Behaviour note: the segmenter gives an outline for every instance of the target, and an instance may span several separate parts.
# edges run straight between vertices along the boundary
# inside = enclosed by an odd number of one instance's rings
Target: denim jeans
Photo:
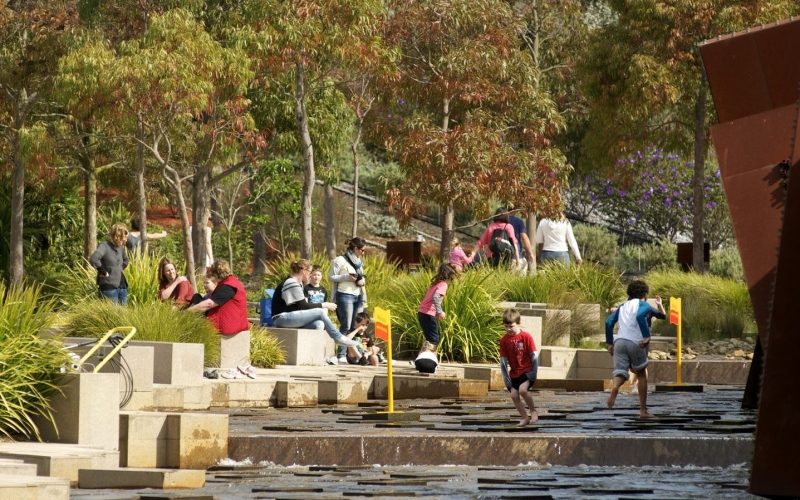
[[[127,306],[128,288],[117,288],[115,289],[99,290],[98,297],[99,299],[107,298],[113,302],[123,306]]]
[[[540,258],[540,263],[544,264],[549,261],[555,261],[560,262],[568,268],[570,264],[569,252],[565,251],[564,252],[554,251],[542,251]]]
[[[340,333],[345,335],[355,328],[355,318],[358,313],[363,311],[363,304],[361,297],[345,293],[337,293],[336,298],[337,311],[336,309],[337,318],[340,324]],[[345,356],[347,347],[342,346],[338,346],[337,357],[341,357]]]
[[[340,338],[342,335],[327,315],[327,309],[321,308],[314,308],[310,309],[287,312],[272,318],[276,327],[284,328],[324,329],[334,341]]]

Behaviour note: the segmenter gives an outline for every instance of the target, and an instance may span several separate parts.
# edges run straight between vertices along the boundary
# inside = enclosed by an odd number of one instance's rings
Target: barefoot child
[[[502,338],[499,345],[501,369],[506,387],[510,391],[512,400],[521,417],[518,428],[538,421],[538,414],[535,408],[533,399],[528,390],[536,380],[538,367],[536,346],[531,335],[520,328],[520,312],[514,308],[504,311],[502,319],[506,333]],[[530,410],[529,417],[520,398],[524,400]]]
[[[425,296],[418,309],[418,319],[422,329],[426,341],[431,345],[431,349],[435,351],[437,343],[439,343],[440,337],[438,326],[438,320],[444,320],[446,315],[442,308],[442,299],[446,293],[449,282],[456,278],[458,274],[454,267],[449,263],[442,263],[439,267],[437,273],[432,280],[431,284]]]
[[[656,296],[657,310],[646,302],[650,287],[643,281],[637,280],[630,283],[627,288],[628,300],[610,315],[606,321],[606,340],[608,347],[608,351],[614,358],[613,387],[607,401],[608,408],[612,408],[619,391],[619,387],[628,379],[628,373],[629,367],[638,378],[637,382],[640,407],[639,418],[649,418],[653,416],[648,413],[646,404],[647,396],[647,375],[646,368],[649,362],[647,356],[647,347],[650,341],[650,324],[653,317],[665,320],[666,314],[660,297]],[[612,337],[614,326],[619,321],[619,328],[616,340]]]

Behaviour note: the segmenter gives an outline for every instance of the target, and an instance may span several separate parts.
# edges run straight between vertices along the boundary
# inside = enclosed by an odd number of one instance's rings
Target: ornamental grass
[[[174,308],[172,301],[159,301],[122,307],[107,300],[92,299],[84,301],[79,307],[70,311],[63,324],[66,336],[98,338],[113,327],[132,326],[138,329],[133,340],[190,343],[204,344],[205,366],[219,366],[220,347],[219,334],[212,325],[203,315]]]
[[[61,376],[60,369],[69,362],[69,356],[55,336],[44,340],[39,336],[49,330],[53,316],[53,300],[41,300],[40,287],[8,287],[0,281],[0,434],[7,436],[21,435],[27,438],[39,438],[39,431],[32,417],[41,416],[52,422],[48,398],[56,390]]]
[[[279,339],[269,332],[267,328],[255,325],[252,325],[250,329],[251,336],[250,345],[250,363],[254,366],[260,368],[274,368],[278,365],[284,363],[286,359],[286,354]]]

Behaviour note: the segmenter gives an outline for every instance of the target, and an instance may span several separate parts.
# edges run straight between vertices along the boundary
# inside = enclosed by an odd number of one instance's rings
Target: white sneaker
[[[237,368],[240,373],[246,376],[251,379],[255,379],[256,377],[256,370],[252,365],[248,364],[246,365],[238,366]]]
[[[227,379],[239,379],[244,377],[244,375],[240,373],[237,369],[232,368],[219,374],[221,377]]]
[[[347,358],[344,356],[338,358],[338,363],[341,364],[348,364]]]
[[[336,357],[329,357],[331,358],[326,357],[324,360],[326,364],[331,365],[337,365],[338,363],[338,361]]]

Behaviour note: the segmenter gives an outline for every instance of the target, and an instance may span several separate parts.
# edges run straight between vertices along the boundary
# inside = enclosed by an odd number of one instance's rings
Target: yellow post
[[[677,371],[676,378],[676,382],[678,385],[682,384],[681,374],[682,376],[682,342],[681,299],[679,298],[670,297],[670,310],[669,319],[670,323],[675,324],[677,331],[677,362],[676,367]]]
[[[392,358],[391,323],[391,314],[389,310],[376,307],[374,316],[375,322],[375,336],[384,340],[386,344],[388,392],[388,413],[394,413],[393,402],[393,381]]]

